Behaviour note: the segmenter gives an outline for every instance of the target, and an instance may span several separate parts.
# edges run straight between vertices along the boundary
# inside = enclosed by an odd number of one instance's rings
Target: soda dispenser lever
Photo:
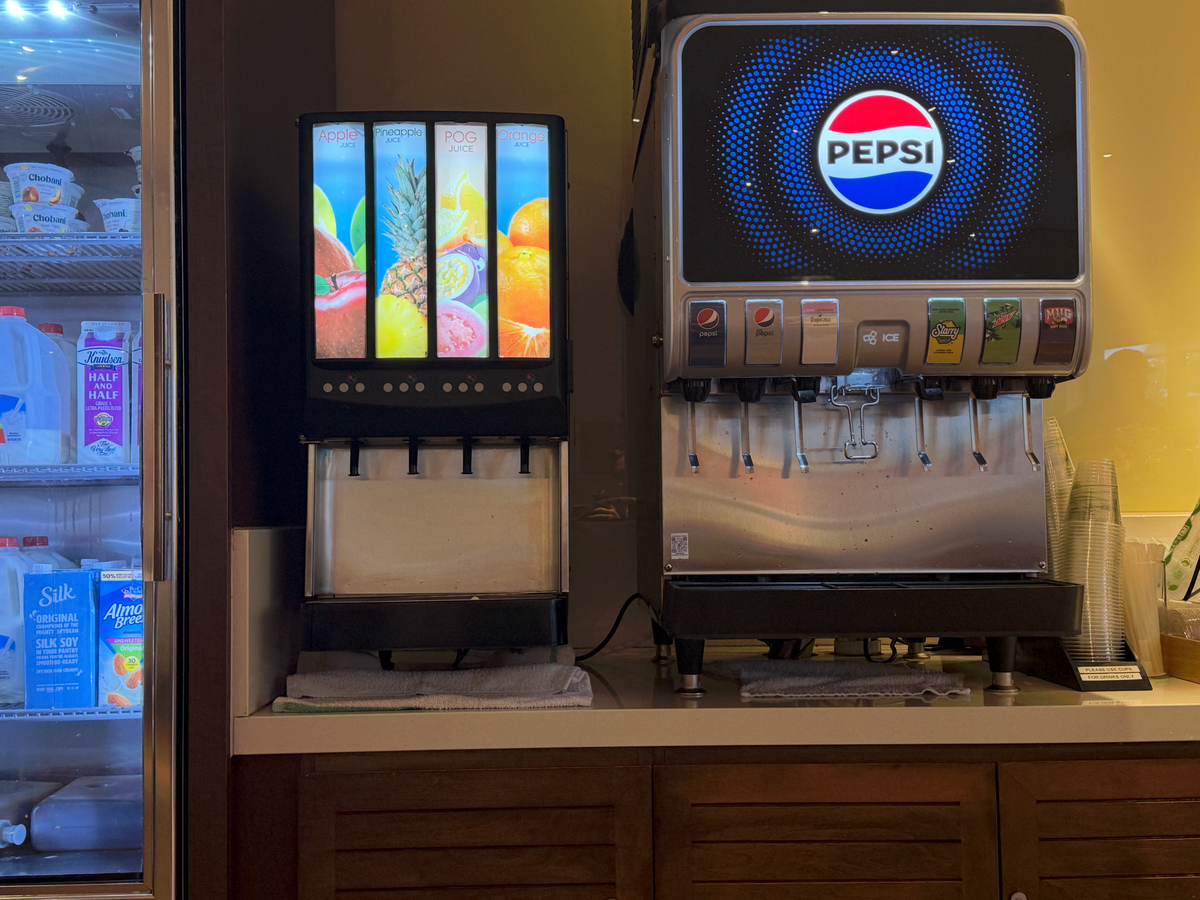
[[[696,434],[695,403],[705,401],[709,394],[711,383],[709,379],[682,379],[682,392],[687,403],[687,453],[690,467],[693,473],[697,473],[699,469]]]
[[[810,468],[805,450],[804,443],[802,412],[802,404],[816,401],[816,393],[819,387],[819,379],[809,378],[792,379],[790,387],[794,402],[794,427],[796,447],[796,454],[801,473],[808,473]]]
[[[1025,454],[1035,472],[1041,471],[1041,464],[1039,459],[1033,451],[1033,436],[1031,406],[1031,398],[1026,394],[1022,394],[1022,412],[1025,449]]]
[[[923,470],[927,472],[932,470],[932,462],[926,451],[926,444],[922,398],[918,392],[914,399],[917,455],[923,467]]]
[[[761,399],[765,390],[765,379],[737,379],[735,391],[741,402],[741,447],[743,464],[748,475],[754,473],[754,464],[751,452],[750,439],[750,404],[757,402]]]

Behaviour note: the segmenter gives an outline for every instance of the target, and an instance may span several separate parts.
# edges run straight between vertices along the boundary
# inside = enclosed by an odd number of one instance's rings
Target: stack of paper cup
[[[1122,580],[1125,534],[1121,518],[1114,462],[1110,460],[1085,460],[1079,464],[1071,491],[1064,532],[1063,580],[1083,585],[1085,590],[1081,635],[1063,638],[1067,651],[1075,663],[1100,663],[1123,659],[1124,619]]]

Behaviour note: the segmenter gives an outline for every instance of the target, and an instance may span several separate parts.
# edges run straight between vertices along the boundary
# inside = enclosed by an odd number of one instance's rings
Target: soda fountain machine
[[[736,14],[713,13],[721,4],[675,0],[653,8],[633,117],[638,132],[632,215],[623,251],[630,318],[628,401],[639,506],[639,589],[657,614],[659,642],[673,637],[684,693],[698,695],[705,639],[900,638],[920,653],[925,636],[986,636],[994,689],[1011,693],[1018,638],[1053,638],[1079,633],[1083,588],[1048,580],[1042,401],[1086,369],[1091,339],[1084,50],[1072,19],[1048,14],[842,13],[804,2],[739,5]],[[1062,11],[1055,0],[997,1],[991,5]]]
[[[305,261],[307,346],[303,439],[308,449],[305,645],[312,650],[555,646],[565,643],[568,587],[567,504],[570,350],[567,338],[565,130],[559,117],[523,114],[395,112],[308,114],[300,118],[302,257]]]

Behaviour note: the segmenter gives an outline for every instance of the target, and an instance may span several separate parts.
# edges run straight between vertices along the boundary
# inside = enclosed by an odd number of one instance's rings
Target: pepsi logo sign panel
[[[821,129],[817,150],[819,170],[827,186],[839,201],[856,210],[873,215],[886,215],[905,211],[918,203],[935,187],[944,163],[944,145],[941,133],[931,114],[912,98],[894,91],[876,90],[854,95],[836,107]]]

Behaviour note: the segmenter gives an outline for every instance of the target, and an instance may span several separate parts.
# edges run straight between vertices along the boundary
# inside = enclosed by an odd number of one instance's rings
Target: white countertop
[[[1018,695],[998,695],[981,689],[990,681],[986,666],[977,658],[935,655],[925,665],[965,674],[971,694],[963,699],[744,702],[735,683],[705,676],[706,697],[699,701],[683,701],[673,692],[679,681],[673,666],[656,666],[648,648],[602,655],[584,664],[592,676],[594,705],[586,709],[498,711],[419,711],[299,714],[276,714],[268,707],[233,721],[232,742],[234,755],[439,750],[625,747],[1036,744],[1200,741],[1200,684],[1169,678],[1153,679],[1154,690],[1082,694],[1017,674]],[[762,644],[754,648],[710,648],[705,660],[762,656]]]

